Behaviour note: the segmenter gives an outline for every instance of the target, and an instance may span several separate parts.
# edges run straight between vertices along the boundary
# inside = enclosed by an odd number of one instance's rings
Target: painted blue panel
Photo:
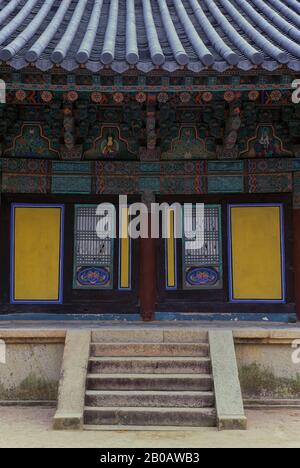
[[[292,170],[295,171],[299,171],[300,169],[300,158],[298,158],[293,160],[292,161]]]
[[[53,161],[52,166],[53,173],[90,173],[91,168],[90,166],[90,162],[54,162]]]
[[[91,193],[91,178],[86,176],[52,176],[52,193],[70,193],[79,194],[83,193],[87,194]]]
[[[139,182],[139,187],[140,191],[144,191],[149,190],[156,192],[159,192],[160,190],[160,180],[159,178],[149,177],[140,177]]]
[[[215,172],[243,172],[244,170],[244,161],[209,161],[208,164],[208,172],[214,173]]]
[[[161,167],[160,163],[141,163],[139,167],[140,167],[140,172],[151,173],[160,173],[161,169]]]
[[[300,177],[298,175],[298,174],[294,176],[293,185],[294,183],[294,188],[299,188],[300,186]]]
[[[172,321],[176,321],[187,322],[191,321],[210,322],[242,322],[261,322],[260,327],[267,328],[276,323],[280,328],[280,324],[292,323],[296,323],[296,314],[277,314],[273,313],[267,314],[240,314],[236,313],[232,314],[195,314],[175,313],[159,312],[154,315],[157,322]],[[0,322],[36,321],[74,322],[87,321],[108,321],[113,322],[117,321],[130,322],[141,322],[141,316],[138,314],[78,314],[36,313],[28,312],[30,313],[17,314],[0,315]]]
[[[244,192],[244,176],[209,176],[208,179],[208,193],[240,193]]]
[[[141,316],[138,314],[125,313],[121,314],[69,314],[45,313],[36,313],[28,312],[30,313],[16,314],[0,315],[0,322],[13,321],[53,321],[57,322],[64,321],[74,322],[85,321],[112,321],[110,322],[119,321],[134,321],[138,322],[141,321]]]
[[[262,322],[261,326],[265,325],[266,329],[272,323],[296,323],[297,319],[295,314],[281,314],[271,313],[267,314],[257,313],[249,313],[245,314],[241,313],[223,313],[218,314],[214,313],[210,314],[190,313],[177,313],[159,312],[155,314],[155,320],[160,321],[199,321],[210,322],[214,321],[239,322]]]

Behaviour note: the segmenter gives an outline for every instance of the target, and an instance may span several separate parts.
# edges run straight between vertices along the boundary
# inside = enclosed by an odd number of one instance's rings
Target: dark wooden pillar
[[[298,321],[300,321],[300,208],[298,208],[293,210],[293,237],[294,237],[293,241],[294,245],[293,252],[294,273],[295,285],[295,293],[296,309]]]
[[[154,320],[156,299],[156,240],[151,238],[151,221],[150,206],[155,197],[146,195],[142,197],[142,201],[148,206],[149,212],[149,235],[147,239],[141,239],[140,264],[140,292],[139,290],[141,317],[143,321],[150,321]]]

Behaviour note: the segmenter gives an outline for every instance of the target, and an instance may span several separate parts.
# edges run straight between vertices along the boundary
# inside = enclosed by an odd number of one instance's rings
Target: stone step
[[[84,424],[82,428],[86,431],[102,431],[110,432],[123,431],[130,432],[128,431],[135,432],[161,432],[162,430],[161,426],[155,425],[156,426],[130,425],[132,426],[126,425],[90,425]],[[199,431],[199,427],[195,427],[191,426],[188,427],[184,426],[163,426],[163,432],[186,432]]]
[[[198,427],[212,427],[216,426],[216,413],[214,409],[208,408],[149,408],[129,407],[127,408],[117,407],[97,408],[91,407],[86,407],[84,413],[84,424],[89,425],[93,424],[98,425],[134,425],[153,426],[157,425],[162,426],[175,426]]]
[[[105,327],[96,330],[92,330],[92,334],[91,339],[92,343],[173,343],[195,343],[208,342],[208,330],[189,327],[179,328],[160,328],[150,326],[146,328],[135,328],[126,327],[126,329],[122,328],[115,328]]]
[[[141,391],[145,390],[158,391],[168,391],[172,388],[172,391],[213,391],[213,380],[212,375],[206,374],[167,374],[140,374],[136,375],[124,374],[87,374],[87,390],[130,390]]]
[[[162,357],[158,358],[148,357],[123,357],[119,358],[111,357],[93,357],[89,359],[89,373],[121,373],[136,374],[140,373],[145,374],[176,374],[183,373],[181,374],[199,373],[203,374],[207,373],[211,373],[211,362],[209,358],[187,357]]]
[[[144,407],[182,407],[193,408],[214,407],[214,392],[172,391],[113,391],[109,390],[107,391],[87,391],[85,404],[89,407]]]
[[[182,357],[189,356],[208,357],[209,353],[209,347],[208,343],[130,343],[91,343],[91,356],[98,357],[104,356],[119,357],[129,357],[133,356],[138,357],[177,357],[175,356]]]

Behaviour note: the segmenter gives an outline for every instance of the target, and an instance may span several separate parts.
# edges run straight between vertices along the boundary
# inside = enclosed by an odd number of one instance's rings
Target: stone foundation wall
[[[64,348],[64,334],[42,333],[35,332],[31,334],[27,331],[17,330],[19,331],[8,333],[4,333],[0,331],[0,339],[5,342],[5,362],[0,362],[0,400],[56,400]],[[0,361],[3,360],[3,355],[0,355]]]
[[[15,330],[0,330],[0,338],[6,342],[6,364],[0,362],[0,400],[56,400],[58,385],[62,362],[66,330],[28,330],[19,328]],[[233,328],[234,340],[241,384],[244,398],[283,398],[300,399],[300,365],[292,362],[293,341],[300,338],[300,332],[295,328],[291,330],[263,330],[258,327],[257,329],[241,329]],[[191,338],[191,330],[183,327],[177,330],[183,341]],[[108,333],[117,333],[115,327],[113,331],[105,330],[103,340],[110,340]],[[147,340],[150,340],[149,334],[162,332],[161,330],[147,329]],[[123,327],[118,332],[124,336],[125,331]],[[169,332],[164,330],[165,335]]]
[[[57,392],[63,352],[63,344],[44,344],[40,345],[30,344],[8,344],[6,350],[6,364],[0,364],[0,400],[55,400],[57,396]]]
[[[300,399],[300,364],[293,363],[292,356],[293,350],[291,344],[252,344],[236,344],[236,352],[240,378],[241,385],[244,398],[268,398],[291,399]]]

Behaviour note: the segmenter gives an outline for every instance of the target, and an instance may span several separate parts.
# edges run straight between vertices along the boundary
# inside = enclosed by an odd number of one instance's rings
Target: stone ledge
[[[253,399],[245,398],[244,401],[244,405],[246,409],[259,410],[269,410],[281,408],[290,409],[300,409],[300,399],[277,399],[271,398],[257,399]]]
[[[124,327],[107,327],[96,329],[92,329],[92,342],[111,343],[119,342],[124,343],[176,343],[200,342],[204,340],[206,341],[208,336],[208,330],[200,326],[192,328],[186,327],[169,327],[165,326],[159,327],[137,327],[135,328],[123,326]]]
[[[0,339],[4,340],[8,344],[60,344],[65,342],[66,330],[62,329],[42,329],[44,328],[36,329],[19,328],[15,329],[0,329]]]
[[[193,323],[193,326],[168,326],[161,324],[152,324],[148,326],[141,324],[134,326],[127,324],[108,326],[101,326],[97,327],[92,322],[89,327],[95,335],[101,336],[101,342],[118,341],[126,328],[126,333],[130,333],[132,342],[146,342],[150,341],[158,343],[170,343],[180,341],[194,342],[207,337],[208,330],[231,330],[233,334],[235,344],[283,344],[290,345],[294,339],[300,339],[300,328],[287,328],[279,329],[270,325],[269,328],[252,327],[248,328],[239,328],[237,324],[231,327],[214,324],[207,325]],[[86,323],[78,322],[75,327],[66,325],[62,328],[48,328],[47,324],[40,323],[38,328],[28,328],[28,326],[21,328],[18,322],[18,328],[0,328],[0,338],[11,344],[47,344],[53,343],[57,344],[65,342],[67,330],[86,330]]]
[[[0,400],[0,407],[46,407],[55,408],[56,406],[56,401],[54,400]]]
[[[231,430],[235,429],[244,430],[247,428],[247,421],[244,410],[240,383],[233,339],[233,335],[231,330],[209,330],[209,339],[214,385],[218,426],[219,430]]]
[[[80,411],[80,413],[63,413],[57,412],[54,417],[53,420],[53,429],[56,430],[82,430],[83,428],[83,415]]]
[[[83,428],[83,420],[86,380],[89,356],[90,352],[91,331],[87,329],[75,330],[68,330],[65,343],[58,394],[58,401],[57,410],[53,420],[53,428],[57,430],[68,429],[75,429],[79,430]]]
[[[297,339],[300,339],[300,326],[299,329],[285,329],[281,330],[275,329],[233,329],[232,331],[234,339],[235,344],[267,344],[265,345],[274,344],[278,345],[280,344],[291,345],[292,342]]]
[[[235,415],[228,415],[224,416],[218,417],[218,427],[220,431],[225,430],[246,430],[247,428],[247,420],[246,416],[242,417],[242,416],[238,417]]]

